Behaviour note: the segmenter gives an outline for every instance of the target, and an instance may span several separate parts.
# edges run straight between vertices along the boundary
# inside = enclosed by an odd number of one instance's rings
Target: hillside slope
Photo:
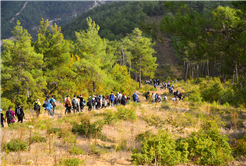
[[[1,1],[1,38],[3,39],[8,38],[12,36],[11,32],[16,24],[16,21],[19,20],[23,28],[27,29],[30,34],[31,34],[33,38],[36,38],[36,33],[40,22],[42,18],[46,19],[51,20],[58,23],[59,25],[64,24],[69,21],[73,18],[88,10],[94,6],[95,8],[95,1],[69,2],[50,2],[46,1],[42,2],[38,1],[28,1],[24,2],[18,1]]]

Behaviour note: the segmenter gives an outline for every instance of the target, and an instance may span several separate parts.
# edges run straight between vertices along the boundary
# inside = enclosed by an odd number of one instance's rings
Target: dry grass
[[[181,101],[177,104],[174,104],[170,99],[174,96],[168,93],[168,90],[162,90],[158,89],[156,92],[161,94],[166,93],[168,94],[168,103],[157,103],[151,104],[147,102],[142,94],[138,93],[141,101],[141,106],[135,107],[137,118],[134,122],[121,120],[109,125],[103,125],[102,134],[107,137],[109,141],[102,140],[101,138],[85,138],[84,136],[76,135],[76,143],[70,143],[64,140],[65,136],[59,138],[54,134],[47,134],[46,129],[42,131],[40,125],[44,125],[48,129],[52,127],[61,128],[64,132],[67,131],[71,132],[72,127],[70,122],[80,122],[81,116],[77,114],[64,115],[64,110],[66,109],[56,110],[54,117],[50,117],[45,113],[40,114],[39,118],[33,118],[33,114],[29,113],[23,123],[32,123],[34,128],[31,130],[25,126],[15,129],[10,129],[7,127],[1,130],[1,148],[12,139],[19,139],[24,140],[29,139],[34,132],[38,132],[47,138],[47,142],[43,143],[32,143],[29,147],[30,150],[6,153],[7,152],[2,151],[1,156],[1,165],[51,165],[58,164],[61,158],[65,158],[74,157],[85,161],[85,165],[133,165],[130,161],[131,150],[134,148],[141,149],[141,142],[136,140],[138,134],[150,131],[154,134],[157,134],[159,129],[166,129],[171,132],[174,138],[183,137],[187,137],[191,132],[199,130],[203,122],[206,118],[215,114],[212,110],[214,106],[206,103],[199,106],[197,105],[191,108],[189,101]],[[229,130],[221,129],[221,134],[229,134],[230,141],[231,140],[246,132],[241,130],[237,124],[241,117],[237,111],[232,111],[232,113],[221,116],[223,118],[228,118],[234,127]],[[99,110],[95,110],[88,112],[86,108],[82,115],[89,115],[92,123],[103,118],[103,113],[106,113],[105,109]],[[85,154],[79,155],[71,155],[68,151],[72,146],[76,146],[85,150]],[[95,145],[101,148],[105,148],[109,151],[107,153],[93,154],[91,149],[91,145]],[[216,108],[220,111],[227,109],[236,110],[232,108],[227,108],[217,105]],[[189,120],[193,120],[193,124],[184,126],[180,125]],[[116,111],[117,107],[108,107],[109,110]],[[198,116],[201,112],[205,116],[203,117]],[[179,87],[178,89],[186,90],[187,86],[183,89]],[[130,104],[125,107],[130,108]],[[153,119],[153,123],[148,122]]]

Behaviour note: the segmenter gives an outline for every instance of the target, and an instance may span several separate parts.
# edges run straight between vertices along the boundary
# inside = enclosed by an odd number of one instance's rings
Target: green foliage
[[[36,97],[40,95],[42,86],[44,82],[42,75],[42,71],[38,69],[40,69],[43,63],[42,58],[43,60],[43,55],[35,52],[35,51],[31,44],[31,37],[27,30],[24,30],[19,21],[17,21],[17,24],[12,32],[15,38],[15,41],[9,40],[4,40],[1,65],[2,75],[1,83],[2,87],[2,97],[5,97],[15,103],[21,101],[23,102],[23,108],[27,108],[26,102],[28,98],[35,96]],[[31,93],[34,96],[30,96]]]
[[[129,108],[129,109],[123,106],[119,106],[118,108],[117,106],[117,110],[116,115],[118,119],[132,121],[136,120],[137,117],[136,114],[134,107]]]
[[[199,87],[201,92],[201,97],[206,101],[210,102],[217,101],[221,98],[224,93],[224,88],[223,88],[221,83],[216,80],[214,81],[210,81],[207,83],[204,81],[201,83]]]
[[[148,130],[145,132],[141,133],[136,136],[136,140],[139,141],[143,141],[147,138],[149,138],[152,134],[153,133],[149,130]]]
[[[194,132],[186,138],[180,138],[175,141],[171,136],[171,134],[167,131],[161,131],[156,135],[148,135],[144,140],[142,146],[141,153],[139,153],[137,149],[134,149],[132,153],[132,161],[136,164],[149,164],[153,162],[161,163],[159,164],[164,165],[176,165],[180,163],[188,163],[189,161],[193,161],[197,164],[208,165],[222,165],[229,161],[233,161],[232,150],[229,145],[228,140],[228,136],[220,134],[220,129],[215,121],[207,121],[203,126],[198,132]]]
[[[195,91],[190,94],[188,99],[190,100],[188,101],[199,103],[201,103],[203,98],[201,96],[200,92],[197,90]]]
[[[69,150],[67,151],[71,154],[79,155],[82,154],[84,155],[85,153],[83,149],[75,146],[74,146]]]
[[[38,142],[36,143],[42,142],[46,142],[46,140],[47,142],[46,137],[42,137],[40,133],[39,132],[35,132],[33,136],[31,137],[30,142],[31,143]]]
[[[229,145],[228,140],[228,136],[220,134],[220,129],[218,125],[213,121],[208,121],[208,122],[204,124],[202,128],[197,132],[193,132],[187,139],[186,141],[189,145],[188,149],[189,153],[189,159],[194,160],[197,164],[208,165],[221,165],[229,161],[233,161],[233,157],[231,155],[232,151]]]
[[[75,158],[62,158],[60,161],[60,165],[63,166],[79,166],[80,164],[84,165],[84,163],[85,165],[84,160],[82,160]]]
[[[4,145],[3,149],[7,152],[15,152],[19,150],[20,149],[22,151],[26,150],[28,147],[28,143],[24,141],[16,139],[12,139],[11,141],[5,144]]]
[[[156,161],[156,162],[161,164],[162,165],[176,165],[182,162],[188,162],[187,155],[188,144],[186,142],[183,146],[179,146],[178,148],[183,150],[181,151],[183,152],[176,150],[177,146],[174,139],[172,138],[170,133],[166,131],[159,131],[158,135],[153,135],[146,139],[145,140],[142,145],[141,153],[138,153],[138,149],[134,149],[132,155],[131,154],[132,160],[133,163],[142,165],[146,164],[150,164]]]
[[[77,133],[81,135],[85,135],[86,137],[89,136],[97,137],[101,136],[102,132],[103,123],[104,123],[103,121],[99,120],[93,123],[90,122],[90,117],[86,115],[83,115],[81,118],[81,124],[76,123],[78,122],[73,122],[71,123],[73,127],[72,128],[72,132],[73,132]]]

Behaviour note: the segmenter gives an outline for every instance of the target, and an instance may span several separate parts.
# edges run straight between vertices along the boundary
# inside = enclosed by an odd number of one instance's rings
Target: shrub
[[[28,143],[24,141],[21,140],[20,142],[18,139],[12,139],[11,141],[5,144],[3,149],[7,151],[5,152],[11,152],[18,151],[20,147],[20,150],[23,151],[27,149],[28,147]]]
[[[31,142],[29,143],[38,142],[46,142],[46,138],[41,136],[39,132],[35,132],[34,134],[35,135],[31,137]]]
[[[148,131],[141,133],[136,136],[136,141],[143,141],[146,139],[144,138],[149,138],[152,134],[150,130],[149,129]]]
[[[103,128],[104,121],[100,120],[99,120],[93,123],[90,123],[90,117],[86,115],[85,115],[81,117],[81,124],[76,123],[78,122],[73,122],[70,124],[74,127],[72,127],[72,132],[75,132],[81,135],[85,135],[86,137],[90,135],[94,137],[97,136],[101,136],[102,126]]]
[[[232,147],[234,157],[238,157],[238,158],[242,156],[244,156],[245,158],[246,154],[246,135],[242,136],[241,136],[237,139],[233,139],[234,143],[231,147]]]
[[[205,165],[220,165],[228,161],[230,161],[234,159],[231,155],[232,150],[231,149],[227,141],[228,141],[228,136],[220,134],[220,129],[217,124],[213,121],[208,121],[208,122],[204,124],[202,128],[198,132],[194,132],[188,137],[186,141],[189,145],[188,152],[189,150],[189,159],[190,159],[196,162],[194,163]]]
[[[134,107],[128,108],[130,109],[123,107],[125,106],[119,106],[116,113],[117,118],[123,120],[130,120],[128,121],[132,120],[136,120],[136,113],[134,109]]]
[[[153,135],[148,138],[143,142],[141,152],[139,154],[137,149],[133,149],[133,151],[132,156],[131,154],[132,160],[130,160],[136,164],[140,164],[142,165],[146,164],[150,164],[154,162],[156,159],[156,162],[161,164],[162,165],[176,165],[184,161],[188,163],[188,159],[183,157],[187,156],[187,151],[188,145],[186,144],[181,148],[185,150],[183,152],[176,150],[176,144],[174,139],[172,138],[170,133],[166,131],[159,131],[158,135]]]
[[[52,134],[52,133],[56,134],[59,138],[62,136],[62,129],[60,128],[51,128],[47,130],[47,134]]]
[[[80,166],[78,165],[83,164],[84,166],[84,159],[83,161],[79,159],[75,158],[70,158],[66,159],[64,158],[60,160],[60,165],[69,166]]]
[[[105,125],[106,124],[110,124],[112,121],[117,119],[117,118],[114,112],[110,110],[107,109],[106,111],[105,109],[106,113],[104,116]]]
[[[201,96],[200,92],[198,91],[199,90],[195,91],[189,95],[188,100],[189,98],[189,101],[198,103],[202,103],[202,99],[203,99]]]
[[[69,150],[67,151],[71,154],[79,155],[80,154],[85,154],[84,150],[81,148],[74,146]]]

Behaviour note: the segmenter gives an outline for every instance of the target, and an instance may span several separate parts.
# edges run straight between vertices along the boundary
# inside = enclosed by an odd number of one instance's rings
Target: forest
[[[141,76],[148,76],[153,77],[156,66],[156,58],[151,55],[154,53],[153,44],[151,39],[144,37],[141,31],[137,28],[121,40],[112,42],[100,37],[98,33],[100,27],[88,17],[87,22],[88,28],[86,31],[76,32],[77,40],[74,42],[64,39],[61,29],[56,24],[50,28],[48,20],[44,21],[44,18],[40,23],[40,27],[38,33],[38,41],[33,41],[31,36],[21,25],[19,21],[12,32],[15,38],[14,41],[8,40],[4,40],[1,68],[2,70],[2,88],[1,92],[2,100],[2,108],[6,109],[11,103],[23,103],[23,108],[29,108],[37,98],[43,99],[54,94],[58,100],[62,100],[63,97],[69,94],[75,94],[79,95],[81,93],[85,96],[96,94],[107,94],[113,91],[123,91],[128,94],[132,94],[138,85],[135,82],[131,77],[132,74],[139,78],[139,87],[141,87]]]
[[[157,1],[139,1],[135,2],[114,2],[97,7],[85,13],[82,13],[78,18],[74,19],[62,26],[62,31],[66,39],[75,40],[75,36],[74,31],[85,30],[87,27],[86,22],[86,18],[90,17],[101,27],[99,33],[100,36],[109,40],[118,40],[126,36],[127,33],[131,33],[132,30],[137,27],[141,29],[141,22],[149,18],[150,17],[161,16],[167,13],[167,11],[162,1],[157,2]],[[199,12],[205,12],[213,9],[220,5],[225,6],[231,5],[230,2],[221,1],[215,2],[197,2],[184,2],[191,6],[195,10]]]
[[[17,20],[12,32],[14,40],[3,40],[3,50],[1,56],[1,107],[5,113],[10,105],[13,109],[19,102],[26,112],[24,123],[13,123],[1,129],[1,134],[2,165],[14,165],[19,164],[75,166],[88,165],[197,165],[231,165],[240,166],[246,164],[246,137],[245,133],[246,121],[246,1],[222,2],[168,2],[116,2],[110,3],[106,6],[100,6],[83,14],[64,26],[50,25],[48,20],[41,19],[35,41],[22,25],[21,21]],[[170,41],[183,70],[182,78],[167,77],[159,82],[169,82],[171,89],[146,84],[144,80],[156,78],[157,60],[153,46],[157,43],[163,44]],[[65,113],[64,97],[82,94],[85,100],[94,95],[108,95],[112,93],[123,92],[127,96],[136,93],[140,102],[135,102],[128,100],[126,105],[116,105],[103,108],[88,110],[87,105],[83,112]],[[33,110],[33,105],[38,97],[41,101],[54,95],[57,103],[56,111],[54,116],[50,116],[48,112],[42,108],[38,117]],[[179,99],[174,95],[173,91],[183,95]],[[150,15],[159,17],[154,21],[148,18]],[[147,5],[153,4],[151,9],[147,10]],[[163,100],[157,101],[157,93]],[[132,18],[131,11],[137,15]],[[111,9],[115,11],[109,15]]]

